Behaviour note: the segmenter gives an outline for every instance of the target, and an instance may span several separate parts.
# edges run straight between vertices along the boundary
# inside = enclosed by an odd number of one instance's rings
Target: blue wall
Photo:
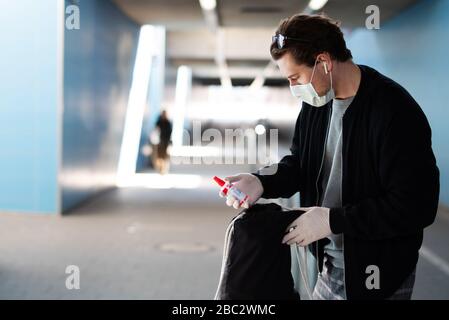
[[[423,0],[416,5],[410,8],[391,21],[381,26],[380,30],[369,30],[363,29],[357,30],[346,36],[348,46],[352,51],[356,63],[369,65],[393,79],[405,87],[419,103],[427,116],[431,125],[433,134],[433,147],[441,174],[441,188],[440,201],[449,206],[449,110],[448,106],[449,96],[449,64],[447,60],[449,56],[449,0]]]
[[[115,176],[118,163],[126,109],[140,27],[125,16],[111,1],[99,0],[80,0],[81,24],[80,30],[65,31],[65,69],[63,133],[63,162],[61,174],[62,205],[65,211],[99,191],[115,185]]]
[[[1,1],[0,6],[0,38],[1,42],[0,61],[0,211],[44,213],[56,213],[58,208],[57,189],[57,167],[58,161],[57,134],[58,130],[57,111],[57,61],[58,43],[57,30],[58,16],[63,15],[62,10],[58,12],[57,1],[19,0],[21,1]]]

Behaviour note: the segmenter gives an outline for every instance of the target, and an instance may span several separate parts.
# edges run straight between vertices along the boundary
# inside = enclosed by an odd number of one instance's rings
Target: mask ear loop
[[[312,73],[311,79],[309,83],[313,83],[312,82],[314,75],[316,67],[318,60],[317,58],[315,61],[314,67]],[[332,75],[332,71],[327,72],[329,73],[330,77],[330,82],[331,88],[329,89],[333,89],[333,82]],[[327,67],[325,67],[326,72],[327,71]]]
[[[312,82],[314,75],[316,67],[318,60],[317,58],[315,61],[314,68],[313,69],[311,78],[309,83],[313,83]]]

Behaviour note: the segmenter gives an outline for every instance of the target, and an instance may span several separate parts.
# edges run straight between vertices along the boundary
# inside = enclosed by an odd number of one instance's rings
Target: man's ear
[[[332,71],[333,65],[332,66],[332,61],[330,56],[328,53],[324,52],[318,56],[320,62],[323,63],[323,67],[326,74],[327,74]]]

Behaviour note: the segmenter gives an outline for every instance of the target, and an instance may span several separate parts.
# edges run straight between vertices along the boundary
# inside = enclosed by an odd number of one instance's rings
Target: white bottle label
[[[241,202],[246,198],[246,194],[242,192],[238,189],[234,187],[231,187],[229,190],[232,196]]]

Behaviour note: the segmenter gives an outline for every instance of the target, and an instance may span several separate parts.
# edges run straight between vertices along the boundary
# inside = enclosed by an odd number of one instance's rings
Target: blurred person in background
[[[156,153],[154,159],[154,168],[161,174],[167,174],[169,170],[170,158],[167,149],[171,142],[172,127],[172,123],[168,118],[166,110],[163,110],[160,115],[156,123],[156,129],[159,136],[158,142],[156,146]]]

